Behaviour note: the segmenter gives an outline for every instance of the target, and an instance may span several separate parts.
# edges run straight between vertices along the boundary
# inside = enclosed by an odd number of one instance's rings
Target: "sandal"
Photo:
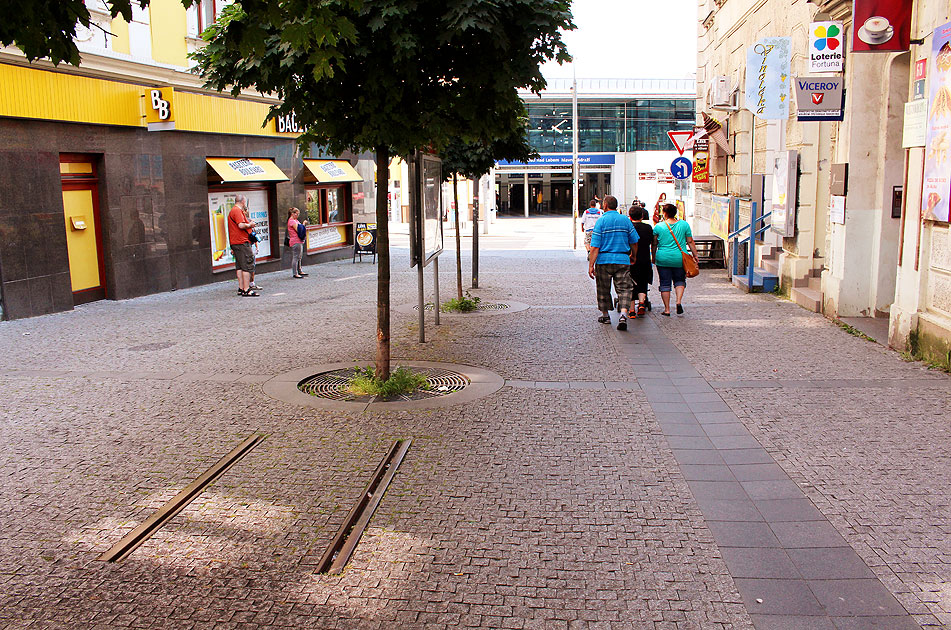
[[[239,291],[239,295],[243,297],[257,297],[261,294],[259,294],[253,290],[249,289],[249,290],[243,292]]]
[[[605,315],[603,315],[599,317],[597,321],[600,323],[605,324],[610,324],[611,322],[610,317]]]
[[[663,312],[662,315],[665,316],[670,317],[670,312]]]

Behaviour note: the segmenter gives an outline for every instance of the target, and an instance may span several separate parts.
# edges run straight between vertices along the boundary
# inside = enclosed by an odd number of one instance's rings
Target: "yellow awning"
[[[306,168],[319,183],[359,182],[363,179],[346,160],[324,160],[304,159],[303,161]]]
[[[290,180],[277,165],[271,159],[265,158],[207,158],[206,162],[223,183],[243,182],[282,181]]]

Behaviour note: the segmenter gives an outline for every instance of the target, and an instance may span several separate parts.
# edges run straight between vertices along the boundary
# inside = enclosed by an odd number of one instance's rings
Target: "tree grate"
[[[344,368],[321,373],[305,378],[298,383],[298,389],[307,394],[324,399],[349,402],[373,402],[382,400],[370,395],[356,395],[347,390],[348,385],[355,372],[354,368]],[[426,377],[428,385],[425,389],[420,388],[408,393],[385,399],[385,402],[402,401],[418,401],[441,397],[464,390],[472,382],[461,373],[440,368],[412,367],[413,371]]]
[[[475,310],[484,312],[491,311],[501,311],[511,308],[507,303],[490,303],[480,302],[477,306]],[[435,305],[431,303],[424,304],[424,311],[431,312],[435,310]],[[418,312],[420,306],[416,305],[412,308]],[[443,311],[451,314],[453,313],[457,313],[457,311]]]

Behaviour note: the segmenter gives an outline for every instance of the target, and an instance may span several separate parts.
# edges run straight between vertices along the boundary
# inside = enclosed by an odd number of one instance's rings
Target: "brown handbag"
[[[672,231],[670,224],[665,221],[665,222],[672,237],[680,250],[682,254],[682,262],[686,277],[691,278],[699,275],[699,267],[693,256],[687,254],[680,245]]]

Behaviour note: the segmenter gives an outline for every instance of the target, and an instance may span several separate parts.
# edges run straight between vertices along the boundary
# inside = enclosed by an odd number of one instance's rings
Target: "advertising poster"
[[[843,25],[842,21],[832,21],[830,22],[813,22],[810,27],[809,62],[809,72],[842,72],[844,64]]]
[[[774,158],[773,171],[772,203],[770,221],[771,219],[771,230],[785,237],[794,236],[795,226],[797,173],[798,169],[798,152],[794,150],[778,152]]]
[[[211,192],[208,196],[208,204],[210,216],[211,248],[212,264],[213,268],[233,265],[234,261],[230,248],[228,232],[228,215],[238,194],[244,195],[247,199],[247,217],[258,224],[254,231],[258,236],[256,259],[268,258],[271,254],[271,242],[267,191],[223,192]]]
[[[922,213],[924,219],[943,222],[949,222],[949,197],[951,197],[951,22],[936,28],[933,35],[933,45],[929,71],[931,76],[926,134],[924,176],[922,196]]]
[[[852,52],[871,52],[906,51],[910,49],[910,39],[912,4],[909,0],[853,0],[853,15]]]
[[[336,245],[342,245],[346,244],[346,229],[342,226],[324,227],[308,228],[307,233],[307,252]]]
[[[356,223],[356,234],[355,241],[356,243],[355,254],[370,254],[375,255],[377,252],[377,225],[374,223]]]
[[[713,195],[711,204],[712,206],[710,222],[710,227],[711,233],[723,239],[727,239],[730,232],[729,228],[730,222],[730,198],[727,196]]]
[[[761,39],[747,49],[747,64],[745,94],[746,108],[759,118],[766,120],[783,120],[788,119],[790,86],[791,46],[791,37],[770,37]]]

